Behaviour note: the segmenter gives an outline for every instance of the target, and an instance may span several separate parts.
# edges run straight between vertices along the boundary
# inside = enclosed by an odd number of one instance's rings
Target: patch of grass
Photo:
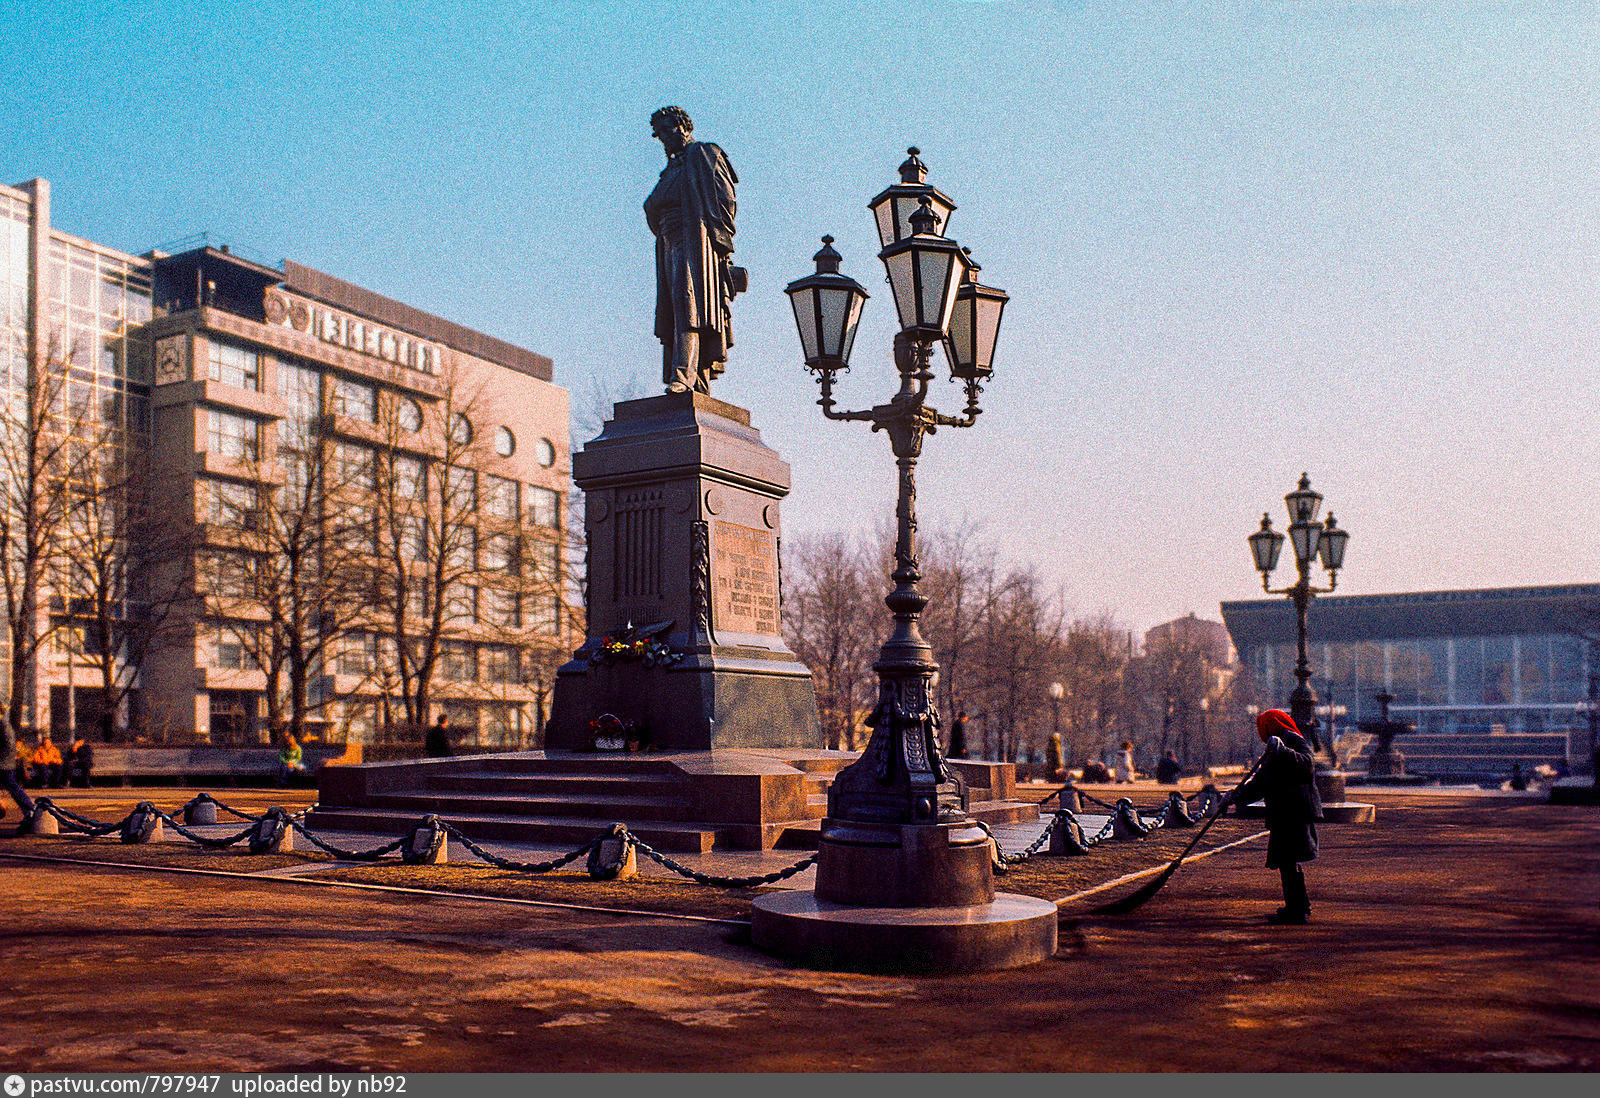
[[[1085,855],[1061,857],[1037,855],[995,879],[998,890],[1053,900],[1148,867],[1165,864],[1178,855],[1196,834],[1195,829],[1153,831],[1141,839],[1122,841],[1105,840]],[[1213,825],[1194,854],[1234,841],[1262,830],[1260,822],[1225,818]]]
[[[116,837],[88,838],[80,836],[32,836],[0,839],[0,852],[56,857],[73,860],[115,862],[120,864],[254,873],[314,862],[331,862],[327,855],[294,853],[250,855],[245,841],[229,849],[210,850],[185,842],[166,842],[146,844],[123,844]]]
[[[765,889],[724,889],[675,878],[641,877],[626,881],[596,881],[580,870],[558,870],[543,874],[522,874],[479,865],[409,866],[399,864],[342,867],[318,874],[316,879],[344,881],[613,908],[730,919],[748,919],[750,900]]]

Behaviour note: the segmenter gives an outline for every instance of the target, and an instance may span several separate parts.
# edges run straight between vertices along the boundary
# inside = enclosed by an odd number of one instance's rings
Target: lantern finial
[[[924,183],[927,173],[927,167],[919,158],[920,151],[917,147],[913,146],[907,149],[908,158],[898,169],[903,183]]]

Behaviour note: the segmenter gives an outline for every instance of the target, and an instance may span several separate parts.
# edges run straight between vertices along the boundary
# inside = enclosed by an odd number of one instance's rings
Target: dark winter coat
[[[1273,868],[1313,860],[1318,852],[1318,841],[1314,821],[1322,819],[1322,808],[1314,779],[1314,763],[1310,747],[1301,736],[1287,732],[1275,738],[1259,770],[1235,790],[1232,801],[1240,806],[1264,800],[1269,838],[1267,852],[1267,866]]]

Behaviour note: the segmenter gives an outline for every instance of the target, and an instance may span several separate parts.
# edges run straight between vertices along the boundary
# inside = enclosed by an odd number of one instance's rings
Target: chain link
[[[790,878],[817,862],[818,854],[814,853],[786,868],[763,875],[743,877],[725,877],[700,872],[686,867],[651,847],[630,833],[625,833],[624,838],[637,850],[664,867],[698,883],[731,888],[746,888],[775,883]]]

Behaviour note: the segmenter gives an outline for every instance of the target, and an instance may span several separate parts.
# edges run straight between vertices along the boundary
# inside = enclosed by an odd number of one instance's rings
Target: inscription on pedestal
[[[723,631],[779,635],[778,587],[775,538],[772,532],[718,520],[714,524],[711,565],[713,598],[713,625],[716,630]]]

